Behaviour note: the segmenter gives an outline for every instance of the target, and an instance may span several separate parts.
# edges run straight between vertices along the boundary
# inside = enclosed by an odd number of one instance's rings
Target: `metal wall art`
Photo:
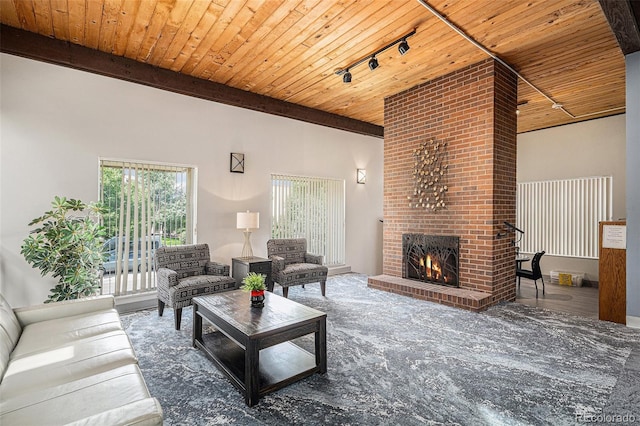
[[[438,141],[432,139],[422,143],[420,147],[414,150],[414,168],[413,172],[414,186],[413,194],[408,196],[409,206],[413,208],[423,208],[430,211],[436,211],[446,207],[446,196],[448,189],[446,182],[448,168],[447,159],[446,142]]]

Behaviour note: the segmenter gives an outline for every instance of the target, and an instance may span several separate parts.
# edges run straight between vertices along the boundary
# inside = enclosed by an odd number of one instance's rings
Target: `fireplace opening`
[[[459,287],[459,237],[453,236],[442,236],[419,234],[403,234],[402,238],[403,258],[403,278],[447,286]]]

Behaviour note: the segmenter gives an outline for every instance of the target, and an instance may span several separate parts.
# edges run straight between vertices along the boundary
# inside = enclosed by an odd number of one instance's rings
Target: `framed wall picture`
[[[244,154],[242,153],[231,153],[230,156],[230,172],[235,173],[244,173],[245,164],[244,161]]]

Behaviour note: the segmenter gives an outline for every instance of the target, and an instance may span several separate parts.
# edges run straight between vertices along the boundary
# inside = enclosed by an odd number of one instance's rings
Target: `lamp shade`
[[[253,212],[248,211],[244,212],[237,212],[237,229],[259,229],[259,212]]]

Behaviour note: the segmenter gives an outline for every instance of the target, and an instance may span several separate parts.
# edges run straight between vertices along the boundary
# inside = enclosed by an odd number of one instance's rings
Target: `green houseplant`
[[[264,298],[265,300],[264,292],[266,288],[265,285],[265,281],[266,275],[258,274],[254,272],[250,272],[242,281],[243,285],[239,288],[246,291],[250,291],[251,295],[251,306],[254,307],[260,308],[264,306]]]
[[[96,294],[99,289],[99,269],[103,261],[102,243],[103,229],[98,220],[106,210],[101,205],[94,203],[84,203],[79,200],[56,196],[52,203],[52,209],[30,222],[28,226],[37,226],[23,242],[21,253],[29,264],[40,269],[42,276],[50,273],[54,278],[58,278],[58,284],[53,288],[46,302],[75,299]]]

